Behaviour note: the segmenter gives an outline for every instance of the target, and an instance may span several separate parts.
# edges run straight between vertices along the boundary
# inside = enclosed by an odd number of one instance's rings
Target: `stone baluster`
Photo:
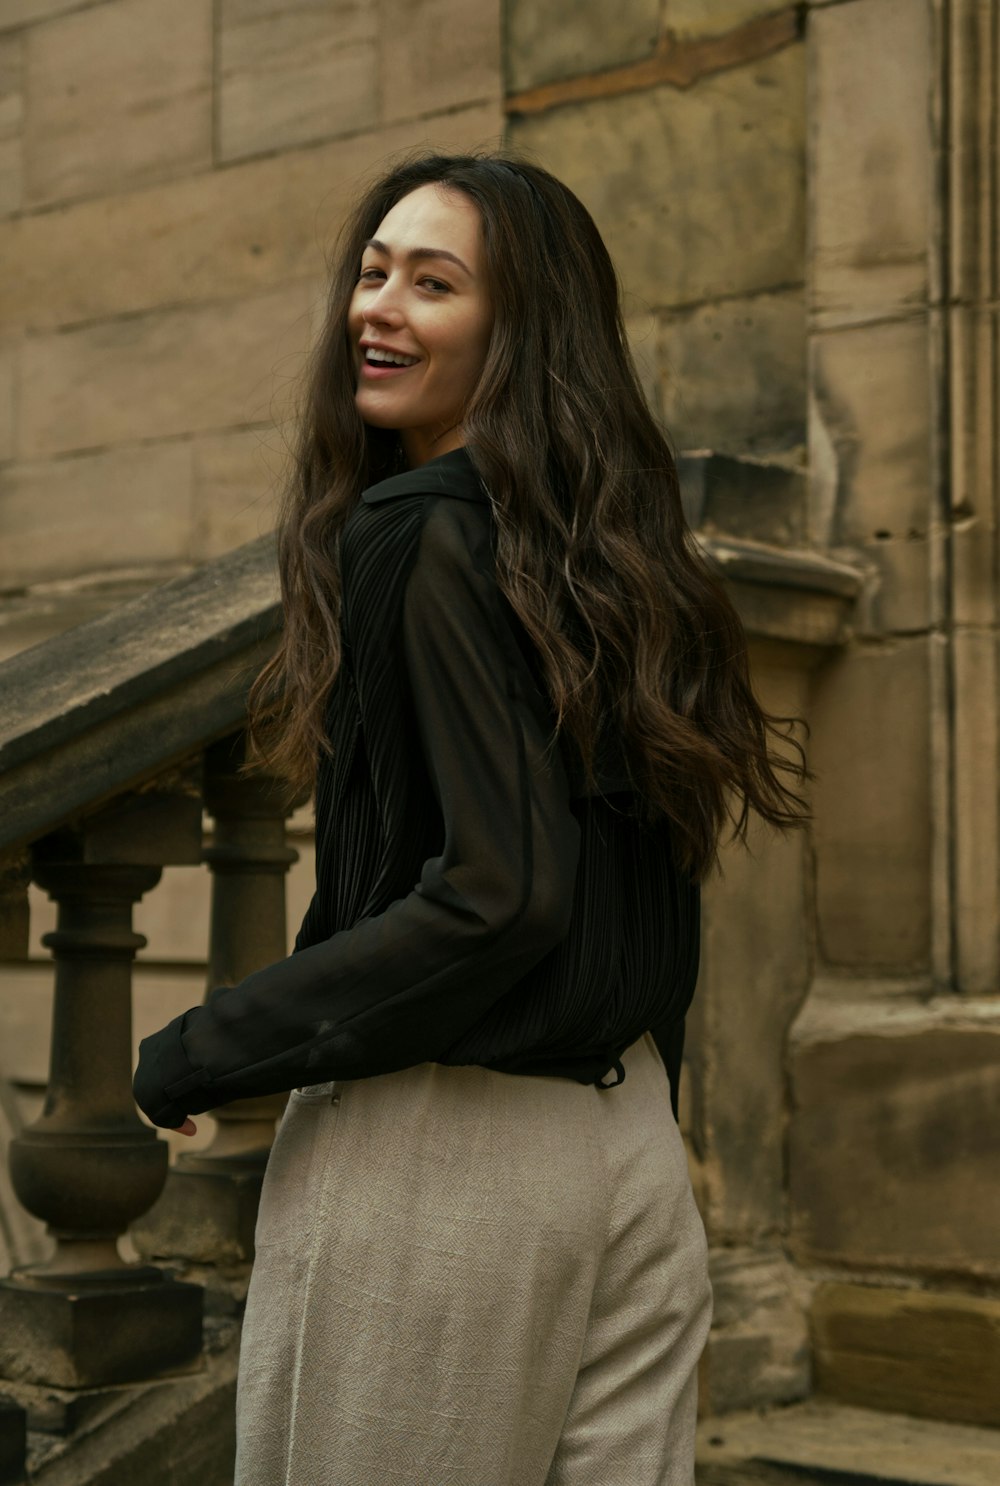
[[[241,773],[244,756],[243,736],[223,740],[206,751],[204,799],[215,824],[212,839],[203,854],[213,873],[208,988],[235,983],[254,970],[284,957],[287,952],[285,876],[298,854],[286,844],[286,821],[292,807],[287,788],[272,776]],[[212,1143],[202,1151],[180,1153],[159,1203],[132,1229],[133,1239],[142,1254],[185,1259],[194,1265],[245,1266],[253,1257],[253,1236],[263,1173],[285,1095],[235,1101],[212,1112],[218,1127]],[[217,1286],[205,1277],[213,1293],[227,1290]],[[239,1279],[230,1288],[239,1299]]]
[[[55,1243],[50,1258],[19,1270],[0,1284],[0,1375],[19,1381],[74,1389],[136,1380],[190,1364],[201,1352],[201,1294],[197,1287],[176,1283],[155,1267],[125,1262],[117,1244],[131,1222],[156,1201],[166,1176],[167,1146],[139,1119],[131,1095],[131,980],[133,956],[146,941],[132,929],[132,907],[160,880],[162,863],[192,860],[200,838],[200,799],[176,778],[171,787],[128,796],[78,827],[45,837],[32,848],[32,876],[58,904],[57,928],[43,939],[56,961],[49,1085],[42,1116],[10,1144],[12,1186],[25,1208],[46,1223]]]

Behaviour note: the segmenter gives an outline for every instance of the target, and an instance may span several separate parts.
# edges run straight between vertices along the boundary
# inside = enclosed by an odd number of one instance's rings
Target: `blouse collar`
[[[416,495],[443,494],[489,505],[489,497],[467,450],[464,446],[434,458],[418,467],[387,478],[364,490],[361,499],[369,505],[398,497]]]

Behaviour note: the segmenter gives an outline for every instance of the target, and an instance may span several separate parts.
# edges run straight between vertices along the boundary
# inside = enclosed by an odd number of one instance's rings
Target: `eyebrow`
[[[410,262],[429,259],[443,259],[456,264],[471,278],[472,273],[465,263],[456,255],[448,250],[428,247],[414,247],[406,252],[404,256]],[[370,238],[363,243],[363,248],[372,248],[386,256],[391,256],[391,251],[386,244],[376,238]]]

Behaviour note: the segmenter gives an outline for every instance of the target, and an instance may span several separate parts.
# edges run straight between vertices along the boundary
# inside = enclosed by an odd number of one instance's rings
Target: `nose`
[[[367,299],[362,310],[362,316],[365,322],[373,326],[380,324],[398,327],[404,321],[396,292],[390,280],[386,280],[377,291]]]

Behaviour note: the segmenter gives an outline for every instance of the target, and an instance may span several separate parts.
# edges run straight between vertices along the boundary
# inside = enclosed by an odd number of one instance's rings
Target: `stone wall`
[[[684,1121],[713,1253],[718,1308],[703,1379],[710,1408],[795,1396],[810,1386],[809,1316],[822,1386],[858,1400],[850,1381],[866,1348],[898,1363],[907,1386],[868,1387],[867,1401],[933,1412],[935,1353],[966,1304],[954,1287],[996,1285],[1000,1219],[990,1198],[1000,1172],[992,1130],[1000,1091],[996,730],[997,249],[995,8],[969,0],[822,0],[803,8],[741,0],[623,0],[609,26],[606,6],[507,0],[509,134],[572,184],[592,209],[621,267],[633,341],[649,397],[699,481],[688,500],[704,531],[838,556],[866,575],[850,644],[820,654],[792,615],[785,644],[753,645],[756,685],[772,708],[809,718],[815,819],[807,841],[754,837],[752,857],[732,852],[706,894],[703,972],[692,1018]],[[1000,1422],[971,1384],[948,1417]]]
[[[325,257],[347,201],[366,174],[392,152],[426,143],[458,147],[497,140],[501,129],[498,14],[475,0],[352,0],[320,5],[304,0],[111,0],[83,5],[66,0],[10,0],[0,10],[0,524],[0,590],[36,591],[3,606],[0,653],[9,653],[80,613],[80,599],[59,604],[37,586],[74,580],[77,594],[140,569],[145,581],[240,544],[270,527],[298,374],[322,308]],[[447,35],[447,66],[440,66],[440,36]]]
[[[974,1422],[1000,1423],[992,1342],[1000,1268],[999,1156],[989,1136],[1000,1101],[997,863],[997,411],[996,266],[1000,219],[996,189],[998,69],[995,7],[959,0],[947,8],[905,0],[846,0],[810,12],[810,528],[815,543],[852,549],[870,576],[851,647],[816,675],[813,700],[815,972],[790,1042],[789,1194],[791,1252],[821,1280],[811,1311],[820,1385],[843,1398]]]

